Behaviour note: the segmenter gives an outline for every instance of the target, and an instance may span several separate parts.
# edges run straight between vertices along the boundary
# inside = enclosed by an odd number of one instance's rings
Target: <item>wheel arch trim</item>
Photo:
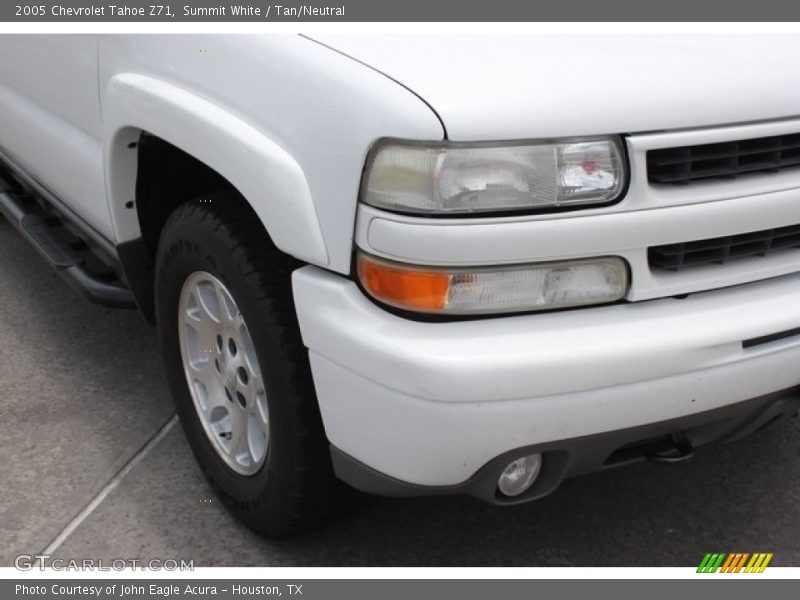
[[[129,148],[142,131],[159,137],[202,162],[228,180],[248,202],[261,220],[275,245],[282,251],[304,261],[321,266],[328,265],[328,255],[310,189],[303,170],[294,158],[262,131],[225,108],[174,84],[146,75],[126,73],[114,76],[106,87],[103,100],[103,130],[106,189],[114,232],[118,243],[133,241],[141,236],[137,212],[125,207],[135,196],[137,164],[136,152]]]

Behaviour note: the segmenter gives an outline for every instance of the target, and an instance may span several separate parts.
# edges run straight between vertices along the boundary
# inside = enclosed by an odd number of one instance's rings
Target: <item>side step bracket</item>
[[[0,177],[0,211],[17,230],[38,252],[47,262],[70,286],[92,302],[112,308],[137,308],[130,289],[116,282],[105,281],[87,269],[83,259],[59,236],[54,227],[50,226],[32,205],[20,198],[13,188]]]

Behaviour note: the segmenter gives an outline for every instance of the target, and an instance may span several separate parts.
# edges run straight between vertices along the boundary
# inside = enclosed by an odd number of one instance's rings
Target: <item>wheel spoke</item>
[[[257,464],[265,456],[268,440],[268,434],[263,427],[259,418],[251,413],[247,415],[247,446],[252,464]]]
[[[266,394],[263,381],[260,375],[253,375],[250,384],[250,395],[251,409],[256,416],[264,428],[268,430],[269,426],[269,413],[267,403]]]
[[[214,287],[220,309],[219,318],[230,323],[235,321],[239,313],[238,307],[226,289],[218,282],[214,282]]]
[[[221,310],[220,299],[216,287],[216,283],[210,280],[201,280],[196,283],[194,290],[194,296],[196,297],[198,307],[205,317],[216,323],[221,322]]]
[[[213,409],[221,404],[220,402],[218,384],[208,372],[208,365],[200,371],[193,371],[189,382],[191,394],[197,410],[200,414],[208,423],[211,419],[211,413]]]
[[[241,411],[237,410],[231,410],[231,436],[230,440],[229,453],[233,460],[239,462],[239,458],[243,451],[247,451],[246,446],[247,438],[246,421]]]
[[[238,330],[242,348],[244,353],[246,365],[249,371],[249,375],[253,378],[261,376],[260,370],[254,346],[248,330],[243,320]]]
[[[215,372],[209,363],[204,369],[197,374],[197,378],[207,389],[209,410],[216,406],[226,406],[226,400],[225,396]]]
[[[218,329],[218,325],[210,319],[207,315],[203,315],[200,319],[187,319],[186,324],[187,328],[193,330],[193,332],[186,331],[188,350],[191,358],[194,362],[199,359],[210,358],[215,354],[216,333]]]
[[[197,369],[191,374],[194,381],[205,386],[207,392],[211,395],[216,383],[215,379],[211,373],[211,369],[207,363],[201,368]]]

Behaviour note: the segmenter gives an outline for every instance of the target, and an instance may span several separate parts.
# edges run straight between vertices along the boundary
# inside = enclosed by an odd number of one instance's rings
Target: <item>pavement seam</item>
[[[159,443],[173,428],[178,421],[177,415],[173,414],[138,451],[126,464],[122,466],[110,480],[59,533],[40,554],[47,556],[52,555],[66,540],[101,504],[105,499],[124,479]]]

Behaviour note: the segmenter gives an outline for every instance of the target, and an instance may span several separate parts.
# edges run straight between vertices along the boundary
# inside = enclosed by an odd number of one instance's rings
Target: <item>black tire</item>
[[[291,292],[290,274],[301,264],[275,249],[257,217],[236,193],[223,192],[204,196],[178,207],[167,221],[162,231],[157,251],[155,297],[158,331],[172,394],[183,430],[205,475],[224,505],[254,532],[270,537],[287,537],[315,528],[339,514],[349,493],[347,487],[335,478],[313,386],[307,352],[302,344]],[[248,326],[265,381],[270,419],[270,440],[266,461],[259,471],[251,476],[240,475],[226,465],[207,437],[194,406],[183,369],[178,331],[178,306],[183,282],[195,271],[206,271],[224,283],[233,296]]]

